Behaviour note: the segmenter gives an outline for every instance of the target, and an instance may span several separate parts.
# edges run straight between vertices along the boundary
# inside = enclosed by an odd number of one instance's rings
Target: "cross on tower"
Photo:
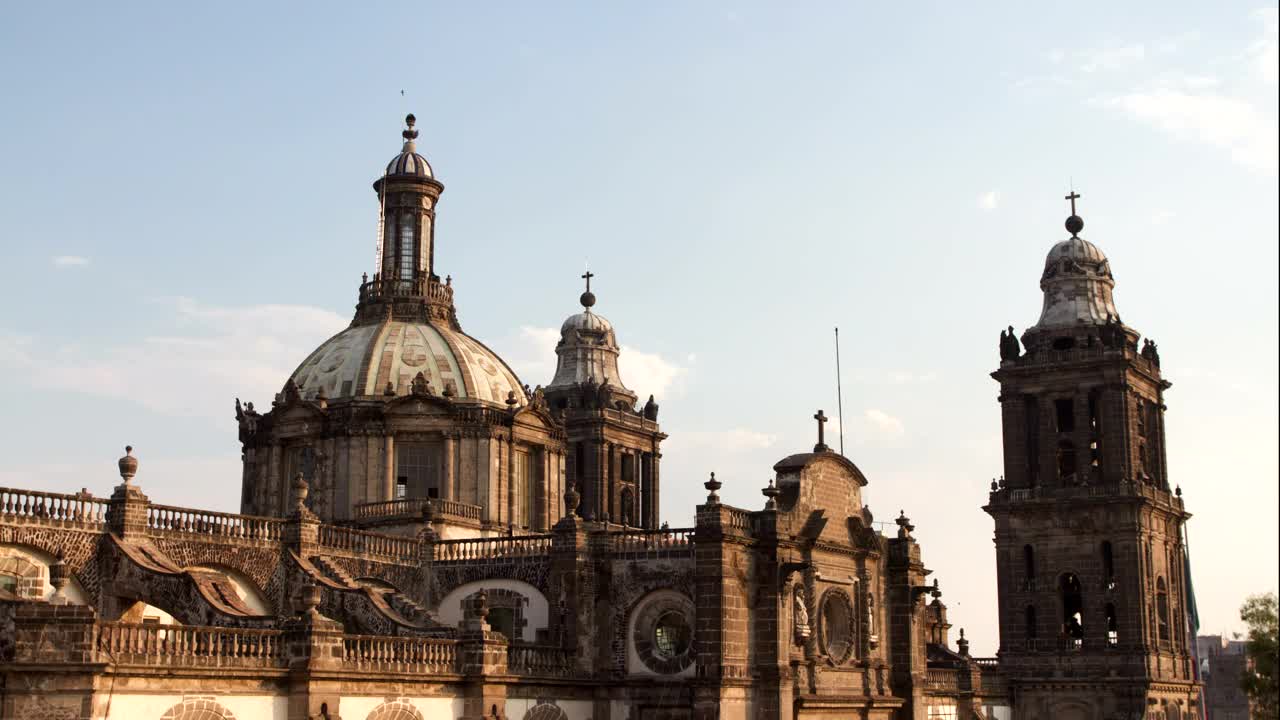
[[[830,419],[825,416],[824,411],[820,409],[813,417],[818,422],[818,441],[814,448],[814,452],[825,452],[829,450],[828,446],[825,444],[824,437],[825,423]]]
[[[1070,194],[1064,198],[1069,200],[1071,204],[1071,214],[1076,216],[1076,206],[1075,201],[1081,197],[1081,195],[1072,190]]]
[[[588,270],[581,276],[586,282],[586,292],[590,292],[590,279],[596,275]]]

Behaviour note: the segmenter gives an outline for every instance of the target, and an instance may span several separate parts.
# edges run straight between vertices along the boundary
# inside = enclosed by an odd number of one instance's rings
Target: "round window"
[[[691,640],[691,629],[683,613],[676,611],[669,611],[660,616],[654,626],[654,654],[658,659],[667,660],[678,658],[688,651]]]
[[[666,675],[680,673],[694,663],[693,622],[695,611],[693,604],[687,597],[668,591],[662,591],[646,602],[642,602],[636,611],[632,640],[635,651],[644,666],[653,672]]]
[[[827,593],[823,601],[821,616],[821,627],[823,648],[828,656],[835,662],[842,662],[848,658],[853,648],[852,610],[848,595],[838,590],[832,590]]]

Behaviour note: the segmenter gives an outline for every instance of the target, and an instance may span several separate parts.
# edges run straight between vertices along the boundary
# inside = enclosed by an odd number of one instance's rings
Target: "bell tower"
[[[1150,710],[1160,710],[1168,717],[1189,717],[1196,697],[1191,655],[1183,526],[1188,518],[1179,490],[1170,490],[1165,458],[1164,395],[1171,385],[1162,377],[1157,346],[1123,323],[1113,300],[1114,279],[1107,258],[1098,247],[1079,236],[1084,224],[1074,208],[1079,195],[1072,192],[1067,238],[1049,250],[1040,282],[1044,297],[1041,319],[1018,338],[1011,326],[1000,337],[1000,366],[991,376],[999,383],[1004,449],[1004,477],[993,483],[986,510],[995,520],[1002,667],[1007,669],[1016,701],[1015,717],[1091,718],[1141,718]]]

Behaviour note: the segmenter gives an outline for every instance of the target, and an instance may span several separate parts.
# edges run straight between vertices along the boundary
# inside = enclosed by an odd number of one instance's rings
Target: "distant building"
[[[383,218],[375,274],[360,281],[352,323],[303,360],[265,411],[235,401],[243,461],[240,515],[155,504],[142,492],[131,448],[119,462],[121,481],[110,498],[0,488],[0,717],[37,719],[186,720],[468,718],[472,720],[790,720],[794,718],[1107,720],[1196,718],[1199,698],[1187,633],[1182,493],[1170,490],[1165,463],[1164,391],[1157,348],[1118,318],[1106,255],[1078,235],[1084,223],[1074,214],[1044,263],[1042,319],[1018,339],[1011,326],[1000,340],[999,384],[1005,450],[1003,479],[992,483],[985,510],[995,519],[1001,651],[993,658],[972,658],[963,629],[957,636],[906,513],[878,522],[862,496],[870,481],[852,461],[825,444],[823,411],[816,413],[816,445],[777,461],[756,510],[727,506],[718,497],[723,481],[710,474],[692,527],[670,528],[659,515],[663,434],[655,397],[642,403],[619,374],[616,328],[597,312],[590,272],[576,311],[561,326],[556,370],[546,387],[527,387],[493,351],[461,330],[451,278],[435,272],[436,211],[444,187],[417,148],[412,115],[401,148],[374,185]],[[471,286],[471,292],[506,293],[498,272]]]
[[[1229,640],[1220,635],[1197,636],[1197,654],[1199,659],[1201,679],[1204,687],[1204,702],[1206,709],[1207,720],[1252,720],[1252,706],[1241,685],[1241,680],[1250,666],[1246,652],[1246,642],[1239,640]]]

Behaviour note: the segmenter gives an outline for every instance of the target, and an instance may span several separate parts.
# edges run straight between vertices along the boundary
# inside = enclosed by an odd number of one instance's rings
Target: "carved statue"
[[[803,644],[810,636],[809,616],[805,591],[802,585],[797,585],[793,594],[793,625],[796,644]]]
[[[428,396],[433,394],[431,387],[423,372],[418,372],[414,377],[412,381],[412,393],[415,395]]]
[[[999,348],[1001,361],[1016,360],[1021,354],[1021,346],[1017,338],[1013,327],[1009,325],[1007,331],[1001,331]]]
[[[659,406],[654,397],[651,393],[643,408],[643,416],[650,421],[657,421],[658,418]]]
[[[1149,339],[1144,339],[1144,343],[1140,355],[1149,361],[1158,369],[1160,368],[1160,359],[1158,351],[1158,347],[1156,343]]]
[[[1112,315],[1108,314],[1106,321],[1100,329],[1099,334],[1101,341],[1105,349],[1119,349],[1123,346],[1124,338],[1124,334],[1119,320]]]

